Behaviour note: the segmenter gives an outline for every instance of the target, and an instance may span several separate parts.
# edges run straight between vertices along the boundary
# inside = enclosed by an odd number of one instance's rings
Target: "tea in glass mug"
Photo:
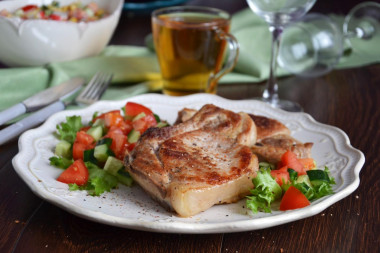
[[[170,7],[157,10],[152,13],[152,28],[155,48],[164,82],[163,87],[163,93],[170,95],[186,95],[196,93],[216,93],[217,83],[222,76],[232,70],[237,61],[239,45],[235,38],[229,34],[230,22],[230,16],[227,12],[214,8],[190,6],[182,6],[178,7]],[[224,64],[224,58],[227,45],[228,45],[230,50],[227,61]]]

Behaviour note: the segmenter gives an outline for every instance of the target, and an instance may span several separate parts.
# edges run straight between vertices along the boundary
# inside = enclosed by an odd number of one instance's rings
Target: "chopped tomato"
[[[87,145],[84,144],[79,142],[74,142],[73,147],[73,159],[75,160],[79,159],[83,159],[84,157],[84,152],[86,149]]]
[[[94,123],[96,120],[101,119],[105,120],[105,119],[107,115],[107,122],[104,122],[107,124],[108,122],[108,127],[111,127],[109,126],[114,125],[114,123],[118,121],[118,117],[121,116],[120,111],[118,110],[114,110],[112,111],[108,111],[110,112],[103,113],[93,119],[92,122]]]
[[[95,141],[93,137],[85,132],[86,131],[81,131],[77,132],[76,138],[73,145],[73,159],[75,160],[79,159],[83,159],[83,153],[85,150],[92,149],[95,145]]]
[[[74,161],[74,163],[63,172],[61,174],[58,178],[57,181],[59,181],[68,184],[76,184],[80,186],[86,184],[88,180],[89,176],[89,172],[82,159],[79,159]]]
[[[126,120],[118,126],[123,132],[126,136],[133,128],[132,123],[130,120]]]
[[[114,126],[110,128],[107,134],[108,135],[112,133],[114,133],[123,134],[123,133],[122,129],[118,128],[120,127]]]
[[[288,171],[287,172],[288,167],[286,166],[285,166],[280,169],[275,170],[271,170],[271,176],[274,177],[275,180],[281,187],[284,181],[286,183],[290,181],[290,177]]]
[[[119,126],[123,121],[124,123],[124,119],[121,114],[119,110],[115,111],[112,111],[104,114],[105,125],[108,129],[109,128],[112,126]]]
[[[95,141],[93,137],[85,132],[86,131],[78,131],[76,137],[75,142],[79,142],[82,143],[86,145],[90,145],[95,143]]]
[[[281,201],[280,206],[280,210],[282,211],[296,209],[305,207],[311,204],[304,194],[295,187],[291,185],[285,193]]]
[[[136,145],[136,141],[135,143],[127,143],[127,149],[128,151],[132,151]]]
[[[40,11],[39,14],[41,19],[47,19],[45,15],[45,12],[44,11]]]
[[[106,138],[110,138],[112,139],[112,143],[110,147],[111,149],[114,153],[117,158],[122,159],[124,158],[125,151],[127,148],[128,143],[127,141],[127,137],[120,128],[114,127],[110,129],[105,137]]]
[[[58,21],[61,20],[61,16],[60,16],[56,14],[51,14],[49,17],[50,19]]]
[[[92,127],[90,126],[86,126],[84,127],[83,127],[79,130],[86,132]]]
[[[93,124],[97,119],[103,119],[105,123],[105,127],[109,129],[109,128],[113,127],[117,127],[121,129],[122,130],[124,134],[128,134],[132,129],[132,125],[131,121],[127,120],[124,120],[124,118],[121,114],[119,110],[116,110],[105,113],[104,113],[92,120]]]
[[[153,114],[148,114],[144,117],[139,119],[132,122],[132,124],[133,128],[141,133],[141,134],[145,132],[149,127],[153,127],[157,125],[157,122]]]
[[[303,165],[302,164],[298,159],[296,155],[296,154],[289,150],[283,154],[281,158],[281,166],[286,166],[294,170],[299,174],[297,175],[306,175],[306,172]]]
[[[315,168],[316,167],[315,160],[312,158],[304,158],[302,159],[298,159],[299,161],[303,166],[306,171],[309,170],[311,170]]]
[[[36,5],[27,5],[23,7],[22,6],[22,10],[25,12],[27,12],[31,10],[37,9],[39,7]]]
[[[135,116],[143,112],[147,115],[153,115],[153,112],[148,108],[140,104],[132,102],[127,102],[125,106],[125,114],[129,116]]]

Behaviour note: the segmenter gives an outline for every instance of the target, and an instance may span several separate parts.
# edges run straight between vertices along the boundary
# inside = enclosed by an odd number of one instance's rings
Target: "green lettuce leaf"
[[[316,181],[310,182],[308,175],[298,176],[298,173],[292,169],[288,169],[290,181],[288,182],[283,182],[281,188],[272,177],[270,171],[275,167],[267,163],[260,163],[259,165],[260,169],[256,177],[252,179],[254,186],[250,196],[247,196],[246,205],[254,213],[261,211],[269,213],[271,212],[271,203],[276,200],[281,198],[283,193],[291,186],[295,187],[299,190],[310,200],[314,200],[334,193],[331,186],[335,184],[334,178],[329,175],[329,170],[326,166],[323,172],[327,173],[328,179],[323,182],[315,182],[319,184],[312,184]]]
[[[109,192],[118,185],[118,178],[108,173],[102,169],[90,162],[86,162],[85,164],[88,169],[89,173],[89,179],[86,185],[82,186],[79,186],[75,184],[69,184],[69,190],[72,191],[81,190],[85,190],[87,191],[89,195],[95,196],[99,196],[106,191]]]
[[[74,143],[76,137],[76,133],[81,129],[83,125],[82,124],[81,117],[79,116],[69,116],[71,117],[66,117],[66,122],[63,122],[57,126],[58,135],[59,139],[64,140],[72,144]]]
[[[253,185],[254,183],[254,188],[251,192],[251,196],[247,196],[246,204],[248,208],[252,210],[253,213],[257,213],[258,211],[271,212],[271,203],[277,199],[281,198],[282,194],[282,189],[272,177],[270,174],[270,168],[265,166],[261,166],[258,172],[256,177],[252,179]]]
[[[54,156],[49,158],[50,162],[50,165],[57,167],[57,168],[66,169],[73,163],[73,159],[69,159],[62,157],[61,157]]]
[[[118,183],[118,181],[116,177],[108,173],[102,169],[90,162],[85,162],[86,166],[89,170],[89,181],[87,184],[87,189],[90,195],[98,196],[107,191],[108,192],[112,189],[116,187]]]

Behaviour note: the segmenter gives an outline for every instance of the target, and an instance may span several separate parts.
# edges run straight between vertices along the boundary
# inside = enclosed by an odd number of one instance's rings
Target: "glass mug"
[[[226,12],[215,8],[192,6],[180,6],[157,9],[152,14],[152,27],[154,43],[163,79],[163,94],[178,96],[206,92],[215,94],[218,80],[225,74],[231,71],[235,65],[238,57],[239,45],[236,39],[229,33],[230,23],[230,15]],[[225,64],[224,59],[227,43],[229,48],[229,53]]]

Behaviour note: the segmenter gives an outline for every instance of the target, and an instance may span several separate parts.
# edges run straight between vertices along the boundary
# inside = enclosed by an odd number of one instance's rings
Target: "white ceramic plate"
[[[241,111],[258,114],[277,119],[290,128],[294,137],[304,142],[313,142],[312,156],[316,160],[318,167],[328,166],[336,181],[334,188],[334,194],[315,201],[309,206],[305,208],[283,212],[275,211],[269,214],[265,213],[251,214],[245,207],[245,200],[232,204],[214,206],[208,210],[190,218],[181,218],[172,213],[168,212],[151,199],[136,185],[130,188],[123,186],[99,197],[88,196],[84,191],[69,191],[68,186],[55,180],[62,171],[49,165],[49,157],[53,156],[54,148],[58,141],[54,136],[56,125],[65,120],[66,116],[81,115],[84,122],[88,122],[95,111],[104,112],[120,108],[128,101],[101,101],[85,109],[60,112],[49,118],[41,127],[25,132],[19,139],[19,152],[13,160],[14,167],[19,175],[38,196],[76,215],[93,221],[126,228],[150,231],[172,233],[214,233],[246,231],[266,228],[294,221],[317,214],[336,202],[352,193],[359,186],[359,173],[364,163],[364,156],[360,151],[352,147],[346,134],[338,128],[318,123],[309,114],[299,113],[289,113],[272,108],[264,103],[252,100],[238,101],[227,100],[217,96],[203,94],[184,97],[171,97],[154,94],[148,94],[128,99],[149,106],[162,118],[173,123],[177,116],[177,112],[184,107],[199,109],[204,103],[211,103],[236,112]]]

